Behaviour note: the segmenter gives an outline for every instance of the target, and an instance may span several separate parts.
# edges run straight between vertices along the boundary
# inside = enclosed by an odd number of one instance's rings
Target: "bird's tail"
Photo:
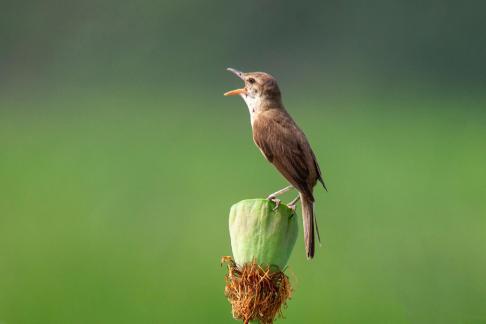
[[[304,236],[306,252],[308,260],[314,257],[315,246],[314,233],[314,219],[313,202],[312,198],[306,196],[301,193],[302,210],[303,222]]]

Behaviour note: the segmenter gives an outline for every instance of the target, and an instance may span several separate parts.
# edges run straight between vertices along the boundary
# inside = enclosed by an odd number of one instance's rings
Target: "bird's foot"
[[[281,201],[281,200],[275,197],[275,195],[271,195],[267,197],[268,200],[273,202],[275,203],[275,207],[272,209],[273,211],[277,210],[280,205]]]
[[[292,204],[288,204],[287,206],[291,211],[291,215],[294,215],[296,211],[296,203]]]
[[[296,206],[297,203],[300,199],[300,195],[296,195],[298,196],[293,200],[287,204],[288,208],[291,209],[292,213],[293,216],[295,214]]]

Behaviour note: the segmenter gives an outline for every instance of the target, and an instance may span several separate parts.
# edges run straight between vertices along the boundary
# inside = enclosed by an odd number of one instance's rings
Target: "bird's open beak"
[[[237,89],[229,91],[225,93],[224,92],[224,96],[231,96],[238,95],[246,93],[246,89],[244,88],[240,88],[242,89]]]
[[[225,93],[224,96],[232,96],[236,95],[245,94],[246,93],[246,89],[244,88],[240,88],[242,89],[236,89]],[[244,73],[240,71],[236,70],[232,68],[227,68],[227,70],[231,72],[237,76],[241,79],[244,80]]]

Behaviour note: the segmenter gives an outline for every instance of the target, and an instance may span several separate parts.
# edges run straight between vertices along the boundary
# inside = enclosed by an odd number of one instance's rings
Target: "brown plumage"
[[[244,73],[234,70],[228,69],[245,81],[245,88],[228,92],[224,95],[239,95],[246,101],[250,114],[254,141],[268,161],[272,163],[294,188],[299,191],[302,207],[304,234],[307,257],[311,259],[314,255],[314,230],[316,226],[313,206],[314,202],[313,189],[318,180],[326,189],[317,161],[305,135],[285,109],[281,100],[281,93],[276,81],[271,75],[261,72]],[[275,194],[270,196],[275,199]]]

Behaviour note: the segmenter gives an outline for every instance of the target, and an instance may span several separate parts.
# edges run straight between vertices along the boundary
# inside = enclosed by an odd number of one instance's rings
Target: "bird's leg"
[[[273,193],[266,198],[270,200],[271,200],[277,196],[281,195],[293,189],[294,187],[291,185],[288,186],[278,191]]]
[[[288,186],[268,196],[267,199],[272,201],[275,202],[276,205],[273,210],[276,210],[279,206],[281,201],[277,198],[276,197],[285,193],[293,189],[293,186],[291,185]]]
[[[287,204],[288,208],[292,210],[292,214],[295,214],[296,205],[297,203],[300,199],[300,193],[298,196],[289,203]]]

